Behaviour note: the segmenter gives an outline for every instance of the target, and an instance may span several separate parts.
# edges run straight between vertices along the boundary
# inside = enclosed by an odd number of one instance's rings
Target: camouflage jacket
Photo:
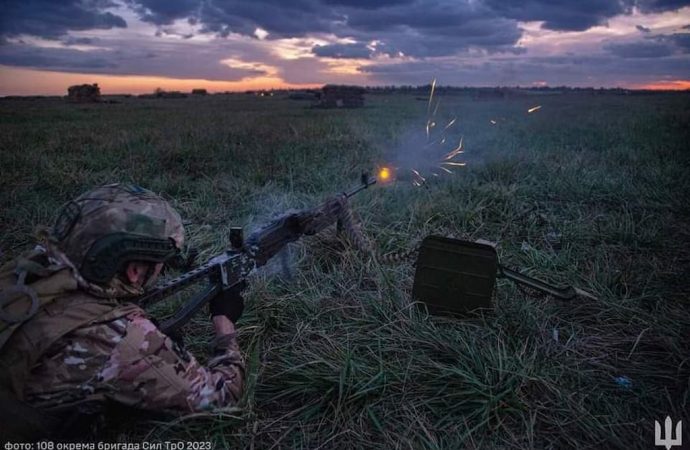
[[[3,325],[0,342],[0,381],[9,387],[20,400],[45,411],[70,409],[75,405],[108,399],[143,409],[191,412],[236,404],[241,395],[244,375],[244,364],[234,335],[223,336],[216,340],[215,353],[204,367],[191,355],[177,346],[148,319],[145,312],[134,304],[96,297],[80,289],[69,269],[57,267],[50,276],[39,278],[28,286],[37,293],[42,306],[35,315],[25,322],[10,326]],[[0,293],[7,293],[16,280],[13,262],[0,269]],[[9,307],[20,307],[20,300]]]
[[[228,336],[224,351],[212,357],[206,366],[202,366],[195,357],[180,348],[168,337],[160,332],[141,310],[136,310],[123,317],[103,322],[92,323],[74,330],[53,344],[34,367],[25,383],[24,398],[31,405],[48,410],[66,404],[73,404],[92,399],[111,399],[120,403],[144,409],[189,412],[206,410],[235,404],[241,396],[244,371],[244,364],[235,337]]]

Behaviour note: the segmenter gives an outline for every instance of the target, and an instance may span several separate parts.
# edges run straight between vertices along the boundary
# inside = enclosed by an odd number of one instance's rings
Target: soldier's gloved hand
[[[236,323],[243,313],[244,307],[244,300],[241,294],[246,287],[246,281],[243,280],[235,286],[230,289],[221,292],[209,302],[209,309],[212,316],[225,315],[231,322]]]

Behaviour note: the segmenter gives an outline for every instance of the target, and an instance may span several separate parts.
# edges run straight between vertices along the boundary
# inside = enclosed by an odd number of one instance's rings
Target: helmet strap
[[[155,273],[157,263],[154,263],[150,262],[147,269],[142,287],[145,288],[149,288],[153,283],[153,277]]]

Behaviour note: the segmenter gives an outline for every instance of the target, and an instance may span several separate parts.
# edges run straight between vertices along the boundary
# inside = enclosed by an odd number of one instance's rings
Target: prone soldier
[[[243,310],[243,299],[237,290],[224,291],[209,303],[216,338],[212,342],[213,355],[205,366],[165,335],[138,305],[128,301],[141,295],[154,284],[164,264],[177,254],[184,243],[184,230],[179,214],[162,198],[148,190],[133,185],[114,184],[95,188],[63,206],[53,227],[44,229],[39,246],[0,268],[0,420],[3,424],[0,437],[34,440],[52,432],[51,428],[75,413],[91,411],[108,401],[152,411],[195,412],[236,404],[241,397],[244,377],[244,363],[237,343],[235,325]]]

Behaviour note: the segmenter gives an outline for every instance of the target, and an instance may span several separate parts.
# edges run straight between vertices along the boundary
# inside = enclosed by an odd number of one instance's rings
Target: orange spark
[[[431,109],[431,105],[435,88],[436,80],[435,78],[432,82],[430,95],[428,103],[427,111],[427,115],[430,113]]]
[[[540,109],[541,109],[542,106],[540,104],[529,109],[528,110],[527,112],[530,113],[534,112]]]
[[[463,152],[463,138],[461,137],[458,147],[450,152],[448,154],[444,156],[443,160],[448,160]]]
[[[431,127],[432,128],[436,126],[436,123],[430,119],[429,118],[426,124],[426,130],[427,140],[429,137]]]
[[[389,168],[387,167],[383,167],[379,170],[378,177],[379,181],[384,182],[384,183],[390,180],[391,178],[391,172]]]

